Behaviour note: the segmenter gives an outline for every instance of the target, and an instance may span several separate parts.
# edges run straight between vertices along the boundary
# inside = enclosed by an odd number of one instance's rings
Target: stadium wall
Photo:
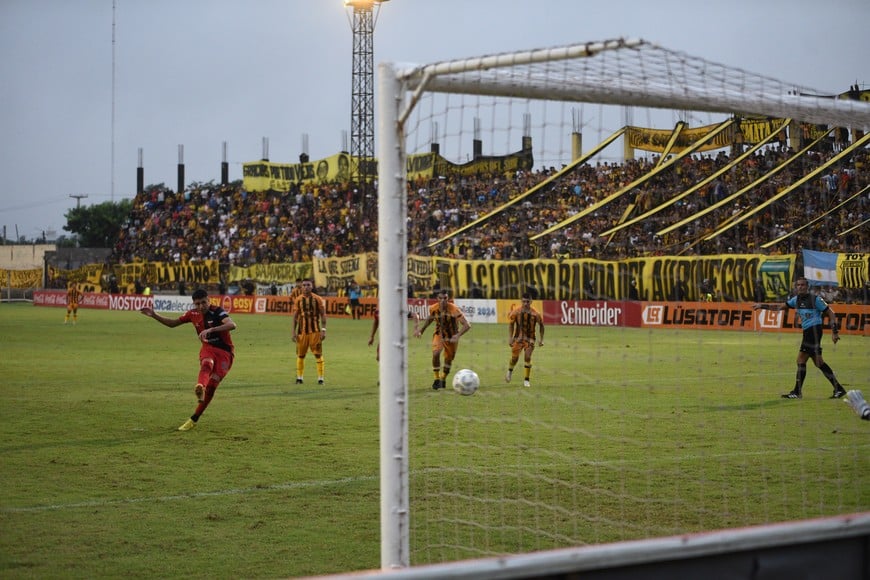
[[[55,244],[33,244],[31,245],[10,245],[0,247],[0,269],[11,270],[24,270],[37,269],[42,270],[46,253],[57,250]]]
[[[665,302],[586,300],[533,300],[532,305],[543,314],[545,325],[697,330],[719,330],[761,332],[802,332],[800,323],[794,310],[783,311],[753,310],[751,303],[699,302]],[[85,308],[130,311],[148,306],[162,312],[183,312],[193,307],[189,296],[85,293],[78,306]],[[226,295],[212,295],[210,300],[232,314],[291,315],[291,302],[288,296]],[[509,312],[520,305],[518,300],[472,299],[457,299],[453,301],[473,324],[507,323]],[[836,304],[832,306],[844,335],[870,336],[870,305]],[[66,292],[45,290],[34,292],[33,305],[66,307]],[[347,297],[324,297],[328,318],[349,318]],[[425,319],[436,299],[408,299],[409,312]],[[372,317],[378,303],[377,298],[361,298],[362,318]]]

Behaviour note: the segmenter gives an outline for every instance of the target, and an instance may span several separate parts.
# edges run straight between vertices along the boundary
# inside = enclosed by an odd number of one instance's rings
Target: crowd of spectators
[[[223,263],[248,266],[257,263],[309,262],[313,256],[340,256],[372,250],[370,241],[376,236],[371,216],[377,212],[374,201],[367,211],[356,189],[338,184],[294,186],[291,192],[247,192],[238,181],[229,184],[193,183],[179,195],[162,186],[153,186],[135,197],[132,211],[121,231],[113,251],[113,262],[152,261],[179,262],[216,259]]]
[[[760,245],[800,227],[848,198],[868,184],[867,164],[870,153],[866,148],[823,170],[790,193],[708,242],[703,239],[725,222],[751,210],[825,164],[835,153],[809,153],[798,156],[788,147],[772,145],[731,167],[708,185],[651,216],[605,238],[599,233],[660,205],[729,164],[732,156],[725,152],[689,156],[580,219],[535,242],[529,238],[617,192],[651,172],[660,160],[655,156],[623,162],[586,164],[562,175],[521,202],[499,212],[498,207],[559,172],[554,167],[505,175],[448,176],[408,182],[408,236],[410,253],[475,259],[580,258],[617,259],[636,256],[735,253],[792,253],[804,248],[828,251],[868,250],[870,239],[866,225],[843,235],[837,235],[870,218],[870,195],[861,195],[818,223],[765,250]],[[239,181],[227,184],[195,183],[179,194],[157,185],[138,195],[115,246],[112,261],[119,264],[138,260],[178,262],[212,259],[235,265],[310,261],[313,256],[332,257],[377,250],[377,196],[374,183],[365,194],[352,183],[303,183],[286,192],[248,192]],[[655,233],[694,214],[755,183],[744,194],[663,236]],[[438,244],[432,244],[480,217],[490,215],[484,222]]]
[[[805,248],[836,252],[869,247],[868,227],[859,228],[842,236],[837,235],[870,218],[870,195],[860,196],[831,215],[766,250],[760,246],[804,225],[845,200],[870,183],[866,170],[869,152],[863,149],[847,162],[826,169],[774,203],[708,242],[702,239],[727,221],[751,210],[822,165],[833,155],[812,153],[800,156],[783,168],[783,164],[795,154],[788,148],[769,148],[728,169],[707,186],[611,236],[603,237],[598,234],[660,205],[731,163],[728,153],[687,157],[590,214],[532,244],[529,238],[620,191],[655,168],[658,158],[631,160],[621,164],[584,165],[553,182],[523,202],[491,217],[476,227],[430,248],[431,244],[483,215],[557,171],[553,168],[504,180],[500,178],[439,180],[432,184],[416,184],[409,194],[409,229],[411,251],[470,258],[589,257],[608,259],[655,255],[703,255],[725,253],[793,253]],[[703,210],[756,182],[746,193],[661,237],[655,233]]]

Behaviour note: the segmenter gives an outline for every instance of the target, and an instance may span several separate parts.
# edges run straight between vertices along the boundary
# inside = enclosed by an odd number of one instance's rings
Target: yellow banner
[[[648,151],[662,153],[668,145],[673,135],[673,131],[644,128],[631,126],[626,129],[625,137],[632,148]],[[719,127],[719,124],[695,128],[683,128],[671,150],[674,154],[692,146],[713,130]],[[730,146],[732,141],[730,134],[726,131],[719,134],[708,143],[697,149],[698,152],[713,150]]]
[[[85,265],[76,270],[77,275],[74,279],[79,282],[87,285],[91,290],[86,291],[100,291],[103,281],[105,267],[101,264],[88,264],[90,265]]]
[[[250,279],[262,284],[286,284],[311,277],[313,271],[311,261],[301,263],[259,264],[248,267],[230,266],[227,282],[237,282]]]
[[[175,284],[182,279],[189,285],[193,286],[200,285],[215,284],[219,283],[219,262],[215,260],[204,260],[200,262],[173,263],[159,262],[144,262],[118,265],[113,268],[119,287],[124,288],[130,293],[136,281],[140,280],[153,287],[169,284]]]
[[[604,298],[624,300],[636,295],[639,300],[667,301],[674,295],[678,281],[682,281],[686,300],[700,300],[702,282],[709,279],[710,289],[717,299],[751,301],[755,299],[757,286],[762,285],[766,300],[780,300],[787,296],[794,271],[795,255],[771,256],[748,254],[696,257],[668,257],[638,258],[615,261],[587,259],[542,259],[515,261],[467,260],[409,255],[408,260],[408,282],[415,296],[430,296],[436,287],[450,289],[455,298],[469,298],[472,287],[479,287],[486,298],[518,300],[524,291],[535,289],[541,299],[563,300]],[[377,285],[377,254],[371,253],[345,257],[313,260],[315,285],[331,292],[342,292],[349,282],[354,281],[364,286]]]
[[[363,253],[343,257],[323,258],[314,258],[313,265],[315,287],[324,288],[329,292],[336,292],[343,291],[348,284],[352,282],[365,286],[375,283],[377,279],[377,265],[376,254],[367,254]]]
[[[254,192],[269,191],[290,191],[293,185],[308,183],[314,184],[349,181],[352,158],[346,153],[340,153],[323,159],[305,163],[285,164],[262,161],[243,163],[243,184],[246,190]],[[471,175],[481,173],[511,173],[521,170],[530,170],[534,164],[531,148],[503,156],[483,156],[463,164],[456,164],[435,153],[416,154],[408,157],[406,164],[409,180],[457,174],[462,175]],[[373,159],[362,159],[360,170],[369,175],[377,175],[377,161]]]
[[[628,127],[626,133],[629,145],[634,148],[654,152],[663,153],[674,131],[634,127]],[[755,144],[760,142],[783,126],[785,119],[778,118],[772,119],[763,119],[745,118],[740,120],[737,131],[744,144]],[[709,125],[704,127],[694,128],[684,128],[681,132],[672,151],[677,153],[691,146],[719,125]],[[735,135],[728,132],[723,132],[707,144],[698,149],[698,151],[707,151],[731,146],[735,139]]]
[[[527,149],[504,156],[482,156],[463,164],[454,164],[439,155],[436,159],[434,170],[436,176],[458,175],[497,174],[514,173],[519,170],[530,170],[533,165],[533,158],[531,149]]]
[[[638,300],[664,301],[673,298],[678,281],[684,283],[685,300],[700,300],[703,280],[708,280],[715,299],[749,301],[755,300],[757,284],[763,284],[767,300],[786,298],[794,269],[795,255],[771,256],[749,254],[695,257],[657,257],[607,261],[588,259],[502,261],[409,257],[409,276],[419,294],[428,293],[436,286],[450,289],[455,297],[468,298],[473,285],[482,288],[485,298],[504,299],[518,299],[525,290],[534,289],[541,299],[569,300],[606,298],[619,300],[630,299],[636,290]]]
[[[870,278],[870,254],[866,253],[838,253],[836,269],[838,276],[839,286],[847,288],[861,288]]]
[[[37,269],[17,270],[0,269],[0,287],[4,287],[8,285],[12,288],[20,289],[37,288],[42,288],[42,269],[38,268]]]
[[[273,163],[268,161],[262,161],[243,163],[243,184],[246,190],[254,192],[269,191],[290,191],[293,185],[305,183],[317,184],[331,182],[342,182],[349,181],[351,170],[351,156],[346,153],[340,153],[335,155],[311,162],[290,164]],[[376,161],[370,160],[365,162],[375,166],[367,168],[370,174],[375,175],[377,171]]]
[[[540,299],[559,300],[595,299],[665,301],[674,298],[678,285],[686,301],[702,300],[701,284],[709,279],[709,290],[716,300],[754,301],[760,289],[768,301],[782,300],[787,296],[793,278],[796,256],[792,254],[776,256],[747,254],[694,257],[654,257],[609,261],[590,259],[538,259],[517,261],[467,260],[408,255],[408,281],[416,296],[429,296],[436,287],[448,288],[456,298],[469,298],[473,287],[481,289],[485,298],[518,300],[524,291],[534,289]],[[315,259],[309,263],[266,264],[247,267],[231,267],[226,283],[251,279],[263,284],[273,283],[286,284],[301,278],[313,278],[317,287],[340,295],[351,281],[366,287],[378,285],[378,254],[373,252],[341,257]],[[156,262],[126,264],[113,267],[119,286],[130,293],[137,279],[152,286],[174,284],[183,278],[189,285],[219,284],[218,261],[208,260],[203,262],[179,264]],[[837,268],[842,287],[859,288],[867,281],[870,270],[870,253],[838,254]],[[100,292],[104,266],[95,264],[69,271],[53,270],[55,279],[73,280],[87,285],[89,291]],[[5,279],[11,274],[15,288],[40,287],[41,270],[19,271],[0,270]]]
[[[417,154],[409,155],[406,161],[407,179],[410,182],[420,178],[429,179],[435,176],[435,168],[437,160],[440,156],[434,153],[425,153],[423,154]]]
[[[742,139],[743,143],[752,145],[759,143],[770,136],[773,133],[779,130],[785,122],[785,119],[778,118],[776,119],[740,119],[739,130],[742,135]]]
[[[425,257],[409,255],[407,261],[408,281],[411,286],[412,293],[416,295],[431,295],[434,282],[436,278],[432,257]]]
[[[101,292],[104,285],[104,276],[106,268],[103,264],[88,264],[76,269],[66,269],[51,267],[48,270],[48,287],[60,288],[65,286],[67,282],[77,282],[83,292]]]

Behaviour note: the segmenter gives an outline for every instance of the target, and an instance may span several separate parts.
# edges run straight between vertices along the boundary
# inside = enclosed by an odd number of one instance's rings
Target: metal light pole
[[[351,108],[350,179],[356,182],[358,190],[358,201],[361,211],[365,212],[366,198],[372,187],[372,181],[376,176],[374,138],[374,63],[373,37],[375,25],[381,4],[388,0],[344,0],[345,7],[352,8],[351,26],[353,34],[352,99]]]

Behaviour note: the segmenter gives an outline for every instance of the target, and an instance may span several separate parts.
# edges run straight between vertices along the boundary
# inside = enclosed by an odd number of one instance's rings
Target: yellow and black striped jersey
[[[321,331],[321,321],[325,312],[325,304],[323,300],[319,295],[312,293],[307,296],[303,294],[296,298],[293,305],[295,332],[299,334],[307,334]]]
[[[435,322],[435,334],[444,339],[448,339],[459,333],[460,326],[458,320],[464,316],[462,312],[454,303],[447,303],[446,309],[442,312],[439,304],[433,305],[430,309],[430,314],[429,318]]]
[[[525,340],[534,341],[536,337],[536,327],[539,322],[542,323],[542,318],[540,313],[532,307],[526,312],[521,307],[513,310],[508,317],[509,323],[513,323],[513,331],[512,338],[518,340]]]

